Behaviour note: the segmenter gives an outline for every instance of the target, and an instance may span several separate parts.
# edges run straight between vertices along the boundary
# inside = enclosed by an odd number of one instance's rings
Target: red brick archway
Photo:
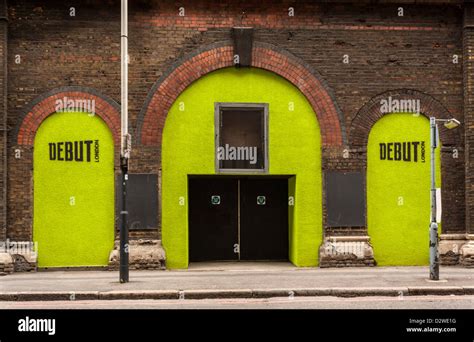
[[[138,142],[144,145],[153,145],[157,146],[161,144],[163,129],[168,111],[178,96],[193,82],[206,74],[219,69],[233,66],[233,48],[231,42],[222,42],[199,50],[193,54],[186,57],[174,64],[172,68],[157,81],[151,91],[139,117],[137,135]],[[283,77],[292,83],[306,96],[317,116],[320,126],[323,146],[340,146],[346,143],[344,122],[331,91],[317,72],[300,59],[287,52],[269,44],[255,42],[252,52],[252,66],[273,72]]]
[[[84,90],[84,87],[80,90],[75,87],[64,87],[66,88],[57,89],[47,93],[34,100],[19,125],[17,129],[16,141],[18,145],[33,146],[36,133],[42,122],[50,115],[56,112],[55,104],[57,100],[67,98],[73,100],[95,100],[95,114],[102,118],[111,130],[114,138],[114,142],[116,146],[120,145],[120,107],[112,100],[100,94],[93,90]]]
[[[431,116],[441,119],[446,119],[454,117],[443,104],[428,94],[412,89],[396,89],[387,91],[372,98],[361,108],[354,118],[349,129],[349,140],[351,145],[357,147],[366,147],[368,142],[370,132],[374,124],[386,114],[381,111],[381,100],[387,100],[389,97],[395,100],[420,100],[420,113],[428,118]],[[439,125],[440,135],[441,140],[444,146],[453,146],[459,143],[459,131],[446,129],[443,125]]]

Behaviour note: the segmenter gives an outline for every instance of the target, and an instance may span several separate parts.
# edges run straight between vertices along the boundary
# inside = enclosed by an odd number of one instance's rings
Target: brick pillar
[[[7,234],[7,184],[8,180],[7,175],[7,116],[7,42],[8,36],[7,32],[8,28],[7,13],[7,0],[0,0],[0,243],[5,241]],[[3,249],[0,253],[0,273],[10,273],[14,271],[14,264],[12,256],[8,253],[2,253]]]
[[[474,266],[474,4],[470,3],[465,3],[464,8],[463,35],[463,66],[464,110],[464,123],[463,127],[465,136],[465,164],[466,170],[465,175],[466,199],[466,230],[468,241],[461,249],[461,263],[467,266]]]
[[[465,131],[465,153],[466,171],[465,175],[466,189],[466,228],[468,233],[474,234],[474,4],[465,4],[463,38],[463,71],[464,93],[464,123],[463,128]]]
[[[7,154],[7,123],[6,119],[7,113],[7,41],[8,37],[7,4],[7,0],[0,0],[0,241],[6,239],[7,219]]]

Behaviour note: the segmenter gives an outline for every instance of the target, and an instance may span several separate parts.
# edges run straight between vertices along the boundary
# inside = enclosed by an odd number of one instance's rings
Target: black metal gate
[[[248,178],[211,177],[207,178],[189,178],[189,249],[190,261],[243,260],[288,260],[288,180],[284,178]]]

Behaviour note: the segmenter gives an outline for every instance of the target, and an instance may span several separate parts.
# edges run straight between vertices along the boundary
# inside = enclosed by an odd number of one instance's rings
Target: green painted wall
[[[107,265],[109,253],[113,248],[114,238],[114,144],[112,135],[106,124],[98,117],[83,113],[56,113],[50,116],[42,123],[37,132],[34,145],[34,209],[33,238],[38,244],[38,267],[94,266]],[[58,161],[58,144],[56,147],[56,160],[50,160],[50,143],[99,140],[99,161],[96,163],[95,143],[91,144],[90,163],[86,159],[87,145],[83,143],[84,161]],[[59,157],[70,159],[71,153],[63,151]],[[65,149],[65,145],[59,146]]]
[[[257,69],[243,69],[227,68],[208,74],[192,84],[178,97],[168,114],[163,134],[162,155],[162,241],[167,254],[167,267],[172,268],[186,268],[188,264],[188,223],[187,174],[202,175],[215,174],[214,102],[246,102],[269,103],[269,174],[296,175],[296,184],[290,185],[295,191],[295,206],[291,215],[294,224],[290,229],[290,261],[299,266],[315,266],[318,262],[318,250],[322,237],[321,168],[321,142],[319,126],[314,112],[306,99],[297,88],[284,79],[272,73]],[[293,103],[294,111],[289,110]],[[185,200],[180,204],[180,197]]]
[[[417,116],[406,113],[387,114],[373,126],[369,136],[368,151],[367,188],[368,222],[368,230],[378,265],[427,265],[429,261],[429,237],[428,232],[430,212],[430,156],[429,141],[430,135],[429,120],[421,115]],[[414,152],[413,145],[410,156],[412,161],[380,160],[380,143],[399,142],[412,142],[425,141],[425,162],[421,162],[421,145],[419,149],[418,162],[414,162]],[[439,149],[437,149],[437,187],[441,185],[440,162]]]

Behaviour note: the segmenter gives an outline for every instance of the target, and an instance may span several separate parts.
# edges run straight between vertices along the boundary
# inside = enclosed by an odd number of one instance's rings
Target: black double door
[[[288,179],[276,178],[215,178],[190,178],[188,191],[189,201],[189,251],[190,261],[245,260],[288,260]]]

